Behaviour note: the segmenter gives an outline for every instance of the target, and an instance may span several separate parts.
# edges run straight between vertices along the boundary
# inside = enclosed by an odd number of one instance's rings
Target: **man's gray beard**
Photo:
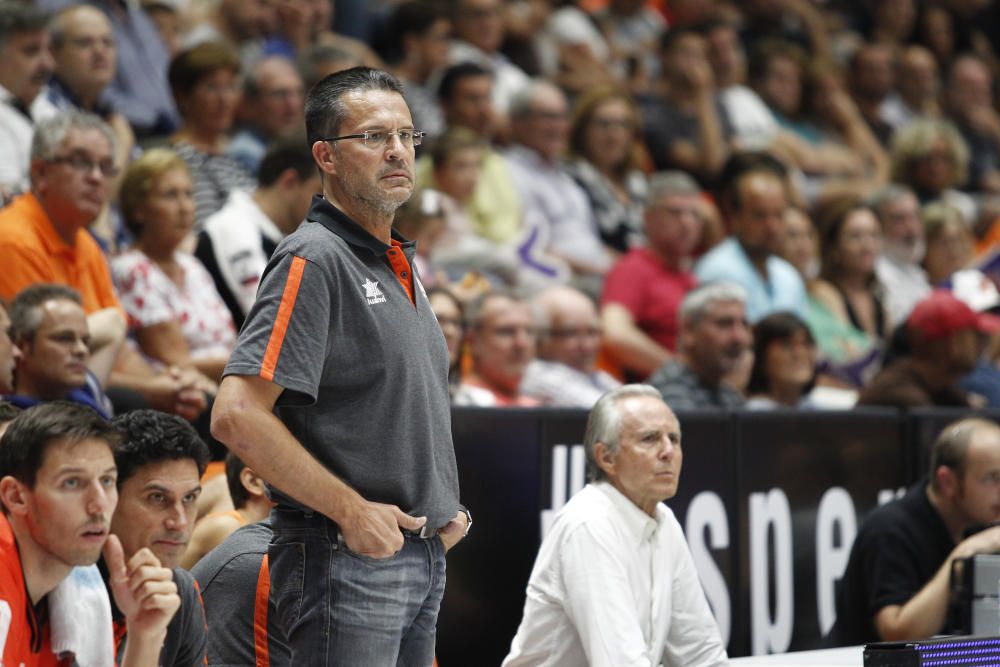
[[[885,255],[898,263],[902,264],[919,265],[922,261],[925,255],[926,247],[926,242],[921,238],[915,245],[907,245],[891,241],[885,241],[884,250]]]

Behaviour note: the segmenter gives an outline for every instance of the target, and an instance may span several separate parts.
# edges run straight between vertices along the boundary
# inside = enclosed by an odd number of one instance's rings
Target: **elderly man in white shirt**
[[[544,539],[528,584],[524,616],[503,667],[638,667],[727,665],[728,659],[719,632],[703,592],[681,528],[672,511],[661,502],[676,493],[682,464],[681,433],[678,420],[655,388],[645,385],[626,385],[605,394],[592,408],[584,439],[589,471],[594,481],[574,496],[558,514],[549,533]]]

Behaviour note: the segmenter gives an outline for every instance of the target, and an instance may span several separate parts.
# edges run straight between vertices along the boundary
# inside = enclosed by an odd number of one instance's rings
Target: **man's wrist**
[[[463,534],[463,538],[469,535],[473,522],[472,518],[471,513],[467,508],[462,507],[458,510],[465,515],[467,519],[467,523]]]

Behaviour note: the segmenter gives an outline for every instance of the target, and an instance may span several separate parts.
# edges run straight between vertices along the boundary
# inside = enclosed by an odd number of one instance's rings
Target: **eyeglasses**
[[[110,178],[117,176],[120,171],[118,167],[110,159],[106,160],[94,161],[85,155],[73,153],[69,155],[50,158],[47,162],[55,164],[65,164],[75,171],[82,174],[91,174],[96,167],[103,177]]]
[[[330,138],[320,138],[319,141],[332,142],[349,139],[362,139],[366,147],[376,149],[383,148],[387,143],[390,136],[397,136],[401,144],[405,147],[421,145],[425,132],[409,129],[411,130],[399,130],[395,132],[390,132],[382,130],[371,130],[356,134],[346,135]]]

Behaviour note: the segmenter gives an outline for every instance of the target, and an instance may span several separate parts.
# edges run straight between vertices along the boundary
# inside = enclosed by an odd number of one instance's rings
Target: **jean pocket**
[[[303,603],[305,571],[305,544],[301,542],[271,543],[268,550],[269,570],[271,588],[270,592],[279,624],[286,633],[299,619]]]
[[[337,540],[339,551],[348,556],[358,561],[374,565],[381,565],[391,563],[395,561],[400,552],[397,552],[385,558],[378,558],[358,553],[350,549],[343,537],[343,533],[340,533]]]

